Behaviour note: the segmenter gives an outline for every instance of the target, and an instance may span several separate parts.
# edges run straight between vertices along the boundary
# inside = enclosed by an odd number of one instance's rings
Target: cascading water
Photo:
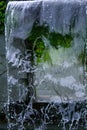
[[[57,125],[57,129],[70,130],[79,129],[87,129],[87,43],[86,36],[87,34],[86,29],[87,5],[86,0],[82,1],[78,0],[64,0],[66,1],[60,0],[52,1],[46,0],[37,0],[31,1],[9,2],[7,6],[6,13],[5,33],[6,41],[6,47],[7,55],[6,53],[7,63],[7,69],[8,91],[7,115],[8,121],[8,129],[11,130],[44,130],[49,129],[48,126],[51,125]],[[43,108],[40,104],[44,104]]]

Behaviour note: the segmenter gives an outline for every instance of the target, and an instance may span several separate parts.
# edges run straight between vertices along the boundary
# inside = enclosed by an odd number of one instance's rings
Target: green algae
[[[28,39],[30,43],[33,43],[33,49],[37,59],[37,62],[45,61],[43,62],[50,61],[51,63],[51,58],[49,54],[49,47],[48,49],[45,42],[47,42],[43,40],[43,36],[44,37],[47,39],[48,39],[50,46],[55,48],[56,49],[60,48],[58,47],[68,48],[72,46],[72,42],[73,38],[71,35],[72,34],[68,34],[62,35],[61,33],[55,32],[50,32],[49,26],[47,24],[39,25],[37,21],[33,26],[29,36]]]

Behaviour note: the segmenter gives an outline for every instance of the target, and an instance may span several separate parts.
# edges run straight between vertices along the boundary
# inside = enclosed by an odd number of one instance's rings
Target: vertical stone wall
[[[0,110],[3,106],[3,105],[7,100],[7,86],[6,73],[6,65],[5,52],[5,39],[4,35],[0,35]]]

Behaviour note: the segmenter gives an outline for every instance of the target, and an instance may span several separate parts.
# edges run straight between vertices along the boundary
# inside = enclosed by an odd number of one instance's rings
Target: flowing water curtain
[[[46,1],[46,5],[45,6],[45,2],[43,2],[42,15],[41,24],[42,24],[44,20],[50,28],[50,33],[51,31],[49,38],[45,37],[43,37],[43,41],[49,46],[50,40],[51,42],[52,47],[56,45],[54,44],[57,44],[56,48],[57,50],[58,46],[61,47],[58,49],[59,53],[56,53],[56,51],[53,47],[53,51],[51,51],[50,58],[47,58],[52,60],[54,61],[50,63],[57,64],[57,61],[59,61],[59,65],[60,64],[65,68],[63,72],[63,74],[61,77],[63,76],[66,69],[67,67],[67,71],[65,75],[68,75],[66,78],[62,78],[59,80],[56,78],[52,78],[56,75],[49,75],[51,74],[46,75],[46,79],[45,76],[45,74],[43,78],[42,76],[42,81],[40,82],[41,81],[37,82],[40,83],[37,88],[41,88],[42,90],[43,92],[43,89],[42,89],[44,84],[40,87],[41,84],[45,82],[45,79],[51,81],[58,83],[62,85],[64,90],[66,89],[65,86],[67,87],[67,91],[69,86],[69,90],[71,89],[72,93],[74,94],[77,89],[82,89],[81,92],[83,96],[84,94],[85,86],[83,86],[84,79],[83,76],[83,69],[80,68],[83,68],[84,56],[84,50],[86,34],[85,25],[85,4],[80,6],[78,1],[75,5],[74,1],[72,8],[70,3],[65,4],[64,8],[63,5],[64,4],[58,3],[58,9],[55,4],[50,3]],[[70,46],[70,45],[66,44],[68,40],[70,40],[71,46],[70,50],[68,49]],[[65,35],[71,33],[71,37],[68,36],[70,35],[65,36],[67,40],[65,42],[65,38],[63,37]],[[76,96],[75,94],[74,97],[77,96],[77,97],[81,95],[79,92],[76,92]],[[62,95],[62,92],[61,88],[57,91],[55,92],[59,93],[60,90],[60,92]],[[70,93],[68,90],[65,96],[65,97],[69,95]],[[69,72],[69,71],[73,70],[72,71],[70,74],[73,74],[69,77]],[[57,10],[61,11],[56,16]],[[53,59],[53,53],[55,53],[56,54]],[[83,16],[84,15],[84,19],[83,21],[81,20]],[[70,70],[70,65],[71,67],[73,63],[73,68],[72,70],[72,66]],[[45,86],[49,86],[50,89],[50,85],[46,85],[43,87],[46,88]],[[67,5],[71,6],[67,9]],[[66,47],[67,45],[67,50],[64,46],[64,43]],[[44,72],[45,73],[44,69],[42,72]],[[47,74],[47,70],[46,69],[46,74]],[[59,43],[61,44],[58,45],[58,42]],[[75,71],[75,73],[73,73],[73,71]],[[79,71],[77,70],[82,69]],[[60,75],[55,76],[57,77]],[[56,90],[58,89],[53,88]],[[49,8],[53,7],[52,8],[52,9]],[[60,59],[57,58],[60,57]],[[61,71],[62,69],[62,68],[60,69]],[[68,81],[69,79],[70,83]],[[55,85],[57,86],[59,84]],[[64,94],[65,92],[65,91],[63,92]],[[37,96],[39,94],[38,92]],[[56,12],[55,10],[56,7]],[[60,34],[63,34],[63,36],[62,35]],[[44,57],[43,55],[42,58]],[[52,85],[53,86],[54,82]],[[60,7],[61,5],[61,9]],[[74,7],[74,11],[73,9]],[[67,13],[69,12],[69,14]],[[66,16],[65,18],[65,14]],[[63,22],[62,20],[63,18]],[[57,38],[58,36],[58,40]],[[64,47],[64,49],[62,48]],[[62,71],[61,72],[62,75]],[[82,71],[82,75],[81,73]],[[81,80],[81,84],[80,82]],[[83,13],[84,11],[84,14]],[[58,33],[59,32],[61,33]],[[62,39],[64,40],[61,40]],[[54,60],[55,59],[57,60]]]
[[[72,82],[66,84],[66,88],[68,84],[69,90],[74,88],[77,89],[78,84],[81,86],[80,82],[79,77],[81,77],[81,84],[83,79],[83,78],[78,70],[78,68],[77,64],[83,66],[84,51],[85,27],[85,9],[83,8],[85,5],[80,6],[79,8],[79,3],[71,5],[72,4],[68,3],[72,8],[67,9],[67,4],[64,9],[65,11],[62,10],[63,6],[63,4],[61,5],[59,1],[57,7],[54,2],[53,6],[53,10],[49,10],[52,5],[51,1],[50,3],[46,1],[46,5],[45,2],[35,2],[39,4],[35,5],[34,2],[28,4],[29,8],[29,13],[31,14],[25,14],[25,10],[23,10],[22,9],[20,5],[20,9],[18,14],[16,10],[16,4],[14,7],[12,4],[13,8],[12,12],[10,12],[9,12],[9,20],[11,18],[11,22],[8,21],[8,25],[7,29],[11,28],[10,33],[6,34],[6,35],[10,36],[10,40],[14,40],[12,41],[13,47],[15,43],[15,46],[14,51],[16,50],[17,46],[15,42],[17,42],[17,38],[12,39],[12,37],[19,37],[18,41],[24,46],[23,44],[27,44],[27,46],[24,50],[19,47],[18,48],[18,53],[20,53],[20,51],[24,54],[19,55],[19,59],[17,53],[14,57],[17,59],[18,57],[18,63],[20,68],[20,64],[22,63],[22,65],[21,69],[25,69],[27,64],[29,64],[28,59],[24,58],[26,60],[20,59],[22,55],[24,55],[28,53],[29,48],[27,52],[23,52],[23,51],[27,50],[28,44],[33,44],[31,48],[32,56],[34,58],[29,58],[32,60],[32,64],[36,65],[37,69],[39,67],[40,63],[43,64],[41,67],[47,62],[49,62],[46,64],[50,64],[51,68],[56,65],[57,69],[60,68],[61,72],[62,70],[61,66],[66,69],[67,67],[67,71],[65,75],[65,76],[68,75],[65,79],[65,82],[63,77],[59,80],[57,75],[53,82],[56,81],[57,85],[55,86],[58,86],[58,82],[63,86],[63,89],[65,89],[64,85],[67,80],[71,78]],[[69,78],[69,71],[68,70],[73,63],[73,69],[76,69],[75,74],[77,70],[78,72],[77,78],[73,73]],[[56,14],[55,8],[60,10],[61,14],[61,16],[59,12],[59,19],[55,18]],[[48,75],[44,75],[44,78],[48,76],[49,74],[48,81],[49,79],[54,76],[49,73]],[[76,80],[77,79],[77,85],[73,86],[75,87],[69,87],[73,85]],[[35,11],[33,6],[37,6],[36,11],[35,13],[31,13]],[[65,22],[61,24],[61,22],[64,15],[64,20]],[[21,13],[21,9],[23,14],[19,18],[19,13]],[[70,11],[70,12],[69,16],[65,15],[65,13],[66,12],[67,15],[68,11]],[[83,21],[80,20],[83,15],[84,17]],[[12,66],[16,65],[16,59]],[[74,67],[74,62],[79,62],[77,63]],[[78,17],[79,21],[77,23],[77,19]],[[56,54],[55,58],[54,59],[54,54]],[[12,58],[11,62],[13,62],[14,61]],[[17,8],[19,8],[19,5],[17,5]],[[31,17],[32,21],[29,21]],[[70,90],[74,92],[76,90]],[[25,4],[23,3],[26,7],[26,1]],[[19,20],[22,24],[20,25]],[[79,12],[81,12],[80,15],[79,14],[78,16]],[[15,35],[11,37],[10,35]],[[25,40],[20,40],[20,39],[24,39]],[[36,75],[39,72],[37,71]],[[41,6],[42,4],[42,8],[41,10]],[[27,29],[26,25],[28,25]],[[66,30],[65,28],[67,28],[67,32]],[[20,29],[22,29],[21,33]],[[49,6],[45,6],[48,5],[49,3]],[[27,72],[29,69],[26,70]],[[72,9],[75,8],[75,10]],[[34,10],[32,11],[30,11],[30,10]],[[66,57],[70,56],[69,57],[69,58]],[[62,8],[59,7],[61,6]],[[41,12],[39,11],[42,10]],[[10,14],[10,13],[11,13],[11,17]],[[75,17],[74,15],[75,12]],[[67,27],[64,26],[66,25]],[[54,88],[56,91],[55,87]],[[16,57],[17,54],[17,58]]]
[[[85,41],[84,54],[84,84],[86,88],[85,87],[86,94],[87,92],[87,40]]]

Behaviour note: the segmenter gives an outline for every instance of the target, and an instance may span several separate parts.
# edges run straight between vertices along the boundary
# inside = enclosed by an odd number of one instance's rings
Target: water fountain
[[[8,120],[8,129],[11,130],[44,130],[49,129],[51,130],[50,125],[57,125],[57,129],[69,130],[78,129],[87,129],[87,41],[86,37],[87,33],[86,31],[87,17],[87,4],[86,0],[83,1],[79,0],[54,0],[36,0],[32,1],[22,1],[18,2],[16,1],[8,3],[6,11],[5,35],[6,39],[6,47],[7,55],[6,53],[7,62],[7,66],[8,94],[7,113],[6,113]]]

